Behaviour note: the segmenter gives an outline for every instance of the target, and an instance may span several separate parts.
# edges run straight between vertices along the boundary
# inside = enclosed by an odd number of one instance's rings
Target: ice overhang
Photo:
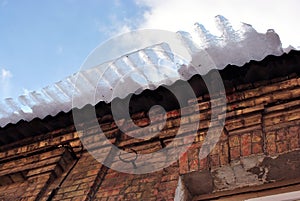
[[[213,35],[200,24],[195,23],[195,33],[197,40],[189,33],[180,31],[175,34],[185,48],[189,55],[188,59],[183,59],[174,53],[171,45],[164,41],[157,44],[153,44],[141,49],[126,54],[91,68],[76,73],[58,82],[14,99],[10,98],[4,100],[0,106],[0,128],[10,123],[14,124],[21,120],[29,121],[35,118],[42,119],[49,115],[54,116],[60,112],[68,112],[74,107],[80,108],[88,104],[94,105],[101,101],[110,102],[116,97],[123,98],[132,93],[139,93],[146,89],[154,89],[162,85],[170,85],[179,80],[187,80],[196,74],[206,75],[211,69],[224,69],[228,64],[241,66],[252,60],[259,61],[270,55],[274,55],[278,56],[284,53],[281,44],[279,37],[274,30],[268,30],[265,34],[259,33],[249,24],[241,23],[239,30],[234,30],[228,20],[221,16],[216,16],[216,24],[222,34],[221,36],[217,36]],[[120,81],[126,86],[121,94],[114,94],[113,90]],[[94,100],[89,100],[82,98],[91,93],[95,94]],[[167,66],[167,68],[161,68],[161,66]],[[72,104],[75,99],[76,105]]]

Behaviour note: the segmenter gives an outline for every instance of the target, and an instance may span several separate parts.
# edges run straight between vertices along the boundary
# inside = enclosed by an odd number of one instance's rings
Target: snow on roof
[[[228,20],[222,16],[216,16],[216,24],[223,35],[219,36],[213,35],[200,24],[195,23],[195,32],[198,38],[195,40],[190,33],[180,31],[176,33],[178,38],[186,49],[189,55],[189,60],[183,59],[176,55],[170,44],[164,41],[158,44],[153,44],[145,48],[137,50],[91,68],[83,70],[45,88],[18,97],[18,99],[6,98],[0,105],[0,126],[3,127],[9,123],[16,123],[21,120],[29,121],[37,117],[42,119],[49,115],[53,116],[62,111],[67,112],[74,107],[80,108],[88,104],[94,105],[100,101],[111,102],[115,97],[123,98],[132,93],[139,93],[145,89],[154,89],[164,84],[170,85],[178,80],[186,80],[195,74],[205,75],[212,69],[223,69],[229,64],[240,66],[252,60],[259,61],[269,55],[273,55],[280,56],[283,52],[279,36],[272,30],[268,30],[265,34],[259,33],[249,24],[242,23],[239,30],[234,30]],[[113,89],[120,80],[125,84],[121,94],[114,94]],[[95,88],[97,88],[97,93],[94,99],[90,100],[83,97],[90,93],[95,93]],[[168,66],[168,68],[160,68],[161,65]]]

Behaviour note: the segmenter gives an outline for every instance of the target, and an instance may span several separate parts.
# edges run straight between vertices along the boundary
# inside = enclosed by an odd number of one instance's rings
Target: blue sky
[[[0,97],[5,97],[21,95],[24,90],[35,90],[60,80],[65,77],[77,71],[87,56],[97,45],[122,29],[132,29],[136,28],[139,22],[145,9],[141,6],[136,5],[133,1],[126,1],[126,4],[119,1],[94,0],[86,1],[69,0],[65,1],[55,0],[38,1],[34,0],[20,1],[1,0],[0,3],[0,68],[4,76],[0,93]]]
[[[215,15],[222,14],[234,23],[242,21],[251,24],[260,32],[265,33],[269,28],[273,28],[280,36],[284,46],[292,45],[296,47],[300,46],[299,36],[300,32],[297,20],[300,19],[298,0],[255,0],[247,1],[233,0],[229,1],[215,0],[204,1],[200,0],[121,0],[89,0],[85,1],[75,0],[46,0],[42,1],[34,0],[19,1],[15,0],[0,0],[0,100],[9,97],[16,97],[27,91],[37,90],[60,80],[78,71],[81,65],[92,50],[104,41],[117,34],[139,28],[153,28],[174,31],[182,30],[192,31],[194,22],[203,23],[208,29],[217,34],[213,20]]]

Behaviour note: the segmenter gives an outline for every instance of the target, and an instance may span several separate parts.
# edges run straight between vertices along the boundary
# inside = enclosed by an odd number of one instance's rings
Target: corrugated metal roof
[[[229,65],[219,72],[223,80],[226,89],[231,89],[240,85],[249,86],[249,83],[260,81],[273,83],[271,79],[280,77],[280,79],[290,79],[286,76],[293,74],[300,76],[300,51],[291,51],[290,53],[279,56],[268,56],[261,61],[251,61],[241,67],[237,66]],[[72,113],[72,110],[65,112],[60,112],[53,117],[49,115],[44,118],[35,118],[29,122],[22,120],[15,124],[11,124],[11,123],[0,129],[0,150],[3,151],[15,147],[25,145],[33,140],[39,140],[50,136],[66,133],[74,132],[75,130]],[[131,98],[132,106],[130,110],[130,114],[134,114],[143,111],[147,111],[155,104],[160,105],[168,111],[178,108],[178,103],[170,98],[168,91],[164,87],[160,87],[155,90],[144,90],[141,94],[132,96]],[[95,107],[97,115],[100,121],[104,123],[111,120],[111,109],[109,103],[99,102]],[[207,89],[205,89],[205,84],[199,75],[195,75],[190,79],[188,80],[197,97],[201,96],[207,93]],[[175,88],[179,88],[184,81],[178,80],[169,87]],[[121,108],[125,108],[124,101],[123,99],[116,98],[117,103]],[[90,104],[84,107],[91,108]],[[81,109],[82,113],[84,114],[85,109]]]
[[[110,102],[116,97],[123,98],[132,93],[139,93],[143,90],[148,89],[154,89],[164,84],[170,85],[178,80],[186,80],[197,74],[206,74],[213,69],[222,69],[229,64],[240,66],[251,60],[260,61],[268,55],[281,55],[283,52],[280,40],[278,36],[273,30],[268,30],[265,34],[257,33],[250,25],[242,23],[240,30],[234,30],[226,18],[217,15],[216,19],[217,25],[222,33],[221,37],[210,34],[201,24],[195,24],[195,31],[198,35],[200,43],[197,44],[189,33],[181,31],[177,32],[177,36],[190,56],[190,60],[185,60],[174,54],[170,44],[164,42],[157,44],[135,51],[88,69],[83,70],[43,89],[19,96],[17,100],[9,98],[4,100],[0,106],[0,128],[10,123],[14,124],[21,120],[30,121],[36,118],[42,119],[49,115],[53,116],[61,112],[68,112],[74,107],[80,108],[88,104],[94,105],[101,101]],[[114,94],[113,90],[120,80],[127,85],[121,94]],[[81,98],[87,96],[87,94],[95,93],[96,88],[99,92],[93,99]],[[159,68],[163,64],[169,68]]]

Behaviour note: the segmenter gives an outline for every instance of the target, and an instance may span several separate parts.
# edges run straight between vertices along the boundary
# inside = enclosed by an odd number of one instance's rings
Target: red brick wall
[[[177,186],[179,173],[178,172],[178,164],[176,163],[171,166],[160,171],[153,173],[138,175],[122,173],[114,171],[110,169],[105,177],[103,182],[98,191],[96,195],[96,200],[102,201],[119,200],[173,200],[174,198],[175,190]]]
[[[69,152],[63,148],[55,149],[54,150],[28,156],[25,155],[21,158],[11,159],[10,161],[4,162],[0,164],[1,169],[0,173],[1,177],[0,196],[0,200],[40,200],[44,195],[51,183],[65,171],[73,160]]]
[[[285,77],[284,78],[227,88],[227,114],[225,126],[218,143],[207,157],[199,161],[198,155],[206,135],[210,120],[210,103],[206,95],[190,101],[200,113],[200,125],[193,143],[189,150],[172,165],[157,172],[139,175],[134,175],[118,172],[107,168],[99,163],[85,150],[81,151],[81,144],[78,136],[81,132],[74,131],[74,127],[65,128],[61,135],[59,130],[42,135],[53,136],[48,138],[36,138],[44,140],[33,140],[31,144],[22,146],[0,153],[0,178],[10,178],[9,182],[0,181],[0,200],[47,200],[53,194],[52,200],[98,200],[102,201],[115,200],[173,200],[180,175],[184,175],[194,172],[203,172],[207,170],[212,173],[213,178],[222,171],[225,167],[234,168],[248,158],[274,156],[299,150],[300,142],[300,103],[300,77]],[[178,140],[178,146],[184,145],[186,137],[195,135],[189,129],[189,125],[196,119],[193,113],[184,117],[179,122],[180,114],[179,109],[167,113],[167,123],[158,137],[151,141],[144,141],[130,138],[126,136],[119,136],[118,128],[108,115],[103,117],[101,127],[113,143],[126,150],[133,149],[142,154],[159,150],[164,145],[171,141],[176,134],[180,136]],[[134,120],[137,125],[148,125],[149,121],[144,112],[133,115]],[[212,189],[213,193],[243,186],[239,180],[227,185]],[[70,144],[78,159],[63,155],[70,152],[63,148],[54,148],[65,143]],[[89,137],[92,141],[98,137],[99,129],[91,127],[88,131]],[[158,123],[162,117],[158,115],[149,129],[160,130]],[[12,176],[21,171],[26,172],[25,178],[13,181]],[[258,177],[253,184],[260,185],[271,181]],[[105,148],[108,144],[98,145],[96,147],[99,151]],[[179,125],[185,127],[182,133],[177,133]],[[31,165],[24,169],[23,166],[31,161]],[[19,167],[8,172],[7,168]],[[37,176],[30,176],[29,172],[33,172]],[[57,158],[55,158],[55,150],[62,150],[57,152]],[[54,151],[46,151],[52,148]],[[57,192],[51,192],[57,188]],[[252,173],[251,178],[256,176]]]
[[[93,185],[97,177],[98,173],[102,166],[99,162],[98,162],[88,153],[84,153],[79,159],[78,163],[74,167],[71,171],[71,172],[66,178],[66,179],[59,188],[52,200],[54,201],[57,200],[57,201],[64,200],[79,200],[77,201],[85,200],[88,198],[91,193]],[[44,196],[45,201],[48,195],[49,197],[51,193],[51,192],[49,192],[47,196]],[[57,186],[53,185],[51,187],[55,188]]]

